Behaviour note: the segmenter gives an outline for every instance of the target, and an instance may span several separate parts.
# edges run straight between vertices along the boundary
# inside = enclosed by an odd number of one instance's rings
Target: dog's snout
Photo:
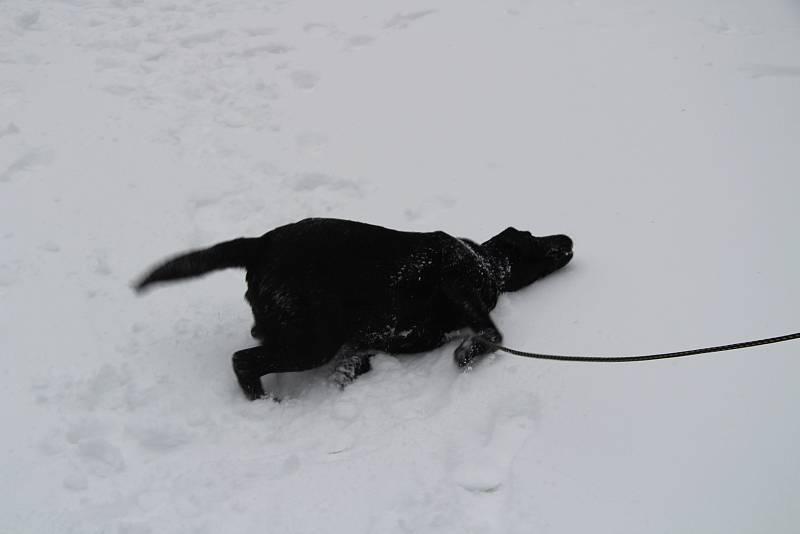
[[[571,251],[573,248],[573,242],[571,238],[566,235],[555,235],[556,241],[556,246],[562,250],[567,251]]]
[[[554,235],[544,238],[549,250],[554,253],[567,253],[572,251],[573,247],[573,242],[571,238],[565,235]]]
[[[547,248],[546,256],[552,263],[555,268],[560,268],[570,262],[573,256],[573,242],[567,235],[555,235],[544,238],[544,243]]]

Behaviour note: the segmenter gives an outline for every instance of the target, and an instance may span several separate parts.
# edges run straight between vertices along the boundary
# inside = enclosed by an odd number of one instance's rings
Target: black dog
[[[337,358],[335,379],[342,387],[370,368],[369,358],[377,352],[413,353],[431,350],[447,342],[449,333],[466,328],[490,342],[500,343],[503,338],[489,316],[501,291],[515,291],[566,265],[572,257],[572,240],[564,235],[537,237],[510,227],[481,245],[440,232],[423,233],[403,232],[353,221],[312,218],[277,228],[257,238],[240,238],[178,256],[153,270],[135,287],[139,292],[152,283],[187,278],[224,268],[238,267],[247,269],[247,298],[256,321],[250,333],[262,344],[233,354],[233,369],[246,396],[253,400],[264,395],[261,377],[265,374],[309,370]],[[476,340],[466,340],[454,351],[457,365],[464,366],[492,349]]]

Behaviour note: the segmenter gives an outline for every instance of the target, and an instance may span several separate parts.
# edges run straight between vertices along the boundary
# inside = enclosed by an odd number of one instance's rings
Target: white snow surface
[[[609,355],[667,351],[798,331],[800,184],[800,7],[790,0],[430,1],[7,0],[0,3],[0,409],[0,532],[7,533],[725,533],[800,533],[800,342],[679,360],[615,365],[549,363],[496,354],[464,373],[452,363],[453,344],[420,356],[377,355],[373,369],[341,393],[325,380],[329,369],[267,377],[264,384],[286,400],[246,402],[231,373],[230,354],[252,344],[242,273],[231,270],[136,297],[128,284],[151,264],[175,252],[273,228],[309,216],[342,217],[414,231],[440,230],[481,241],[511,225],[542,235],[567,232],[577,244],[570,266],[522,291],[502,296],[493,315],[509,346],[545,352]]]

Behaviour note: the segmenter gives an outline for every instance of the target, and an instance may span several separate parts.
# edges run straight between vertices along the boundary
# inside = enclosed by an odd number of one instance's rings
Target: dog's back
[[[386,292],[391,286],[412,275],[413,271],[438,262],[445,242],[453,238],[442,232],[423,233],[398,231],[363,223],[334,219],[307,219],[296,223],[280,227],[262,236],[266,246],[255,262],[248,266],[248,278],[257,283],[256,277],[267,275],[312,291],[337,292],[342,299],[365,299],[369,294]]]

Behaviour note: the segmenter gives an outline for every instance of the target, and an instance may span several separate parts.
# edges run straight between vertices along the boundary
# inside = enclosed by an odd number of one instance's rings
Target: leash
[[[506,347],[487,340],[479,336],[464,336],[462,338],[473,339],[496,350],[523,357],[548,360],[575,362],[610,362],[614,363],[643,361],[665,359],[733,350],[788,341],[800,338],[800,333],[786,335],[719,346],[658,354],[630,356],[598,357],[594,356],[574,356],[554,355],[526,352]]]

